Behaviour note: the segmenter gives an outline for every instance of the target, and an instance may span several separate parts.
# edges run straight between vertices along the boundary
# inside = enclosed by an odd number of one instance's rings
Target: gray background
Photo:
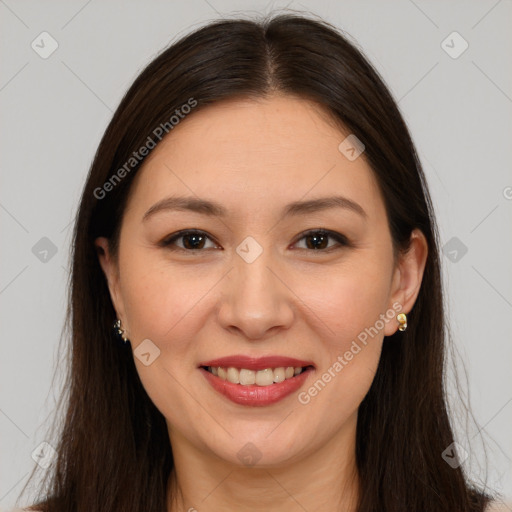
[[[388,83],[411,130],[426,171],[439,220],[442,245],[448,244],[442,260],[451,326],[458,355],[456,360],[477,424],[470,422],[467,433],[458,428],[458,442],[472,454],[463,464],[478,481],[486,463],[479,429],[483,427],[489,470],[488,484],[512,499],[512,345],[511,341],[512,319],[512,182],[510,145],[512,141],[511,1],[332,1],[277,2],[222,0],[196,0],[175,2],[91,1],[48,2],[0,0],[0,27],[2,67],[0,72],[1,138],[0,222],[2,259],[0,269],[0,324],[2,349],[0,379],[0,508],[11,507],[35,464],[30,454],[43,440],[61,383],[52,384],[53,371],[61,357],[58,344],[64,318],[72,221],[90,162],[103,132],[124,91],[153,56],[174,39],[212,19],[250,11],[264,13],[277,8],[311,11],[353,35]],[[56,51],[44,60],[30,45],[45,30],[59,43]],[[458,58],[452,58],[440,44],[455,30],[470,44]],[[452,54],[463,48],[456,35],[445,42]],[[465,385],[463,364],[470,384]]]

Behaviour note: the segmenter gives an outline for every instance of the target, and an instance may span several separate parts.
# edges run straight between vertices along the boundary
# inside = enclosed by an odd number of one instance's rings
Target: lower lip
[[[235,403],[240,405],[255,406],[266,406],[277,402],[296,391],[300,388],[313,370],[312,366],[308,368],[298,375],[279,383],[275,383],[269,386],[245,385],[235,384],[222,379],[203,368],[199,368],[207,380],[214,389]]]

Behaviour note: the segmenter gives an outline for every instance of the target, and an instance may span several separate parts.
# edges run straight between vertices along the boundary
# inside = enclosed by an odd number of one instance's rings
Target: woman
[[[75,226],[70,311],[72,342],[69,394],[53,472],[48,476],[48,489],[32,509],[50,511],[215,511],[220,510],[487,511],[491,496],[468,480],[450,424],[442,378],[445,351],[443,306],[436,224],[424,175],[405,123],[381,78],[360,52],[330,25],[298,16],[280,16],[263,22],[224,20],[207,25],[175,43],[150,63],[127,92],[103,137],[85,185]]]

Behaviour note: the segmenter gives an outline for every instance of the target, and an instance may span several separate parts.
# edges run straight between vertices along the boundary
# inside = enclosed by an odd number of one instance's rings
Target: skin
[[[399,323],[393,317],[307,405],[298,402],[297,392],[266,408],[237,405],[214,391],[197,367],[201,361],[234,354],[291,356],[313,362],[316,368],[299,391],[307,390],[346,352],[357,336],[397,303],[406,314],[412,308],[420,287],[427,255],[427,244],[421,231],[413,231],[410,250],[395,259],[384,204],[373,174],[363,155],[351,162],[337,148],[346,136],[317,104],[291,96],[275,95],[260,100],[228,100],[190,114],[151,152],[134,181],[122,223],[118,259],[111,256],[106,237],[96,239],[99,259],[108,282],[112,302],[134,350],[146,338],[159,348],[161,354],[148,366],[133,357],[145,390],[166,419],[175,462],[168,486],[178,492],[179,500],[169,504],[168,511],[254,511],[353,510],[360,491],[355,464],[355,437],[358,408],[374,379],[384,337],[396,332]],[[143,222],[144,213],[159,200],[174,195],[196,196],[218,202],[230,211],[224,219],[188,211],[161,211]],[[360,204],[367,217],[345,208],[333,208],[304,215],[284,217],[280,210],[290,202],[331,196],[334,192]],[[158,246],[160,241],[183,229],[198,229],[209,235],[200,249],[181,249],[190,239],[176,239],[175,248]],[[352,245],[343,247],[330,237],[324,242],[333,250],[315,249],[314,239],[302,237],[306,230],[322,228],[346,235]],[[250,264],[236,253],[236,248],[248,235],[256,239],[264,252]],[[250,441],[261,458],[252,466],[243,465],[236,454]]]

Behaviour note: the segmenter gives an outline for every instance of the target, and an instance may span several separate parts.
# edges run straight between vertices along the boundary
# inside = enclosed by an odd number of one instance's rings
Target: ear
[[[399,259],[393,274],[392,286],[389,307],[396,310],[399,313],[408,313],[412,308],[418,296],[422,281],[428,253],[428,244],[424,235],[419,229],[415,229],[411,234],[410,246],[406,253],[399,253]],[[386,324],[384,332],[385,336],[390,336],[396,332],[398,328],[398,322],[392,322]],[[398,303],[403,308],[398,311],[392,305]]]
[[[110,249],[108,237],[99,237],[95,240],[94,244],[97,250],[98,258],[101,266],[106,277],[111,299],[118,318],[120,319],[124,329],[127,329],[124,305],[122,299],[120,292],[119,279],[119,270],[117,262],[112,256]]]

